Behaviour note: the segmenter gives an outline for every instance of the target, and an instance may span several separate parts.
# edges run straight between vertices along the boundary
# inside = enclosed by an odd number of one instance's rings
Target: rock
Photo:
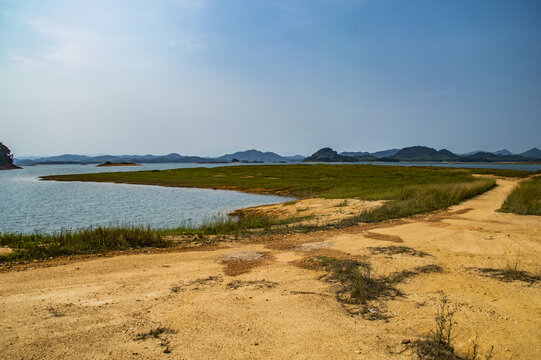
[[[409,339],[403,339],[401,342],[401,344],[410,344],[411,342],[411,340]]]
[[[167,347],[165,347],[163,351],[163,353],[171,353],[171,350]]]

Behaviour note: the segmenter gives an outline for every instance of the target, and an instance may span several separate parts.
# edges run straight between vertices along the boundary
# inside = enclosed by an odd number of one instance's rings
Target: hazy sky
[[[444,0],[356,0],[263,0],[259,1],[197,0],[0,0],[0,140],[12,148],[16,156],[70,153],[133,153],[215,155],[252,148],[284,154],[309,154],[326,145],[341,151],[372,151],[418,144],[460,152],[482,149],[494,151],[504,147],[517,153],[541,144],[541,1]]]

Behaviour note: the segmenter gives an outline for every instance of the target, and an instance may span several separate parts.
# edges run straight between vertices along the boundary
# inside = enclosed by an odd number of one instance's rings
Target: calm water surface
[[[216,190],[99,183],[40,181],[38,176],[59,174],[105,172],[112,171],[131,171],[203,166],[199,164],[145,164],[139,167],[113,167],[105,168],[92,165],[48,165],[28,166],[21,170],[0,171],[0,232],[23,232],[28,233],[36,231],[51,232],[67,228],[73,229],[95,225],[128,224],[149,225],[156,227],[174,227],[186,222],[198,223],[210,217],[224,215],[233,210],[240,208],[287,201],[292,198]],[[207,167],[224,165],[205,164]]]

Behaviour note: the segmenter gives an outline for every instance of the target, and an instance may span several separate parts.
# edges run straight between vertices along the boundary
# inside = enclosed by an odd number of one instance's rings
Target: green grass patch
[[[234,217],[217,216],[204,221],[201,225],[193,224],[186,224],[173,228],[157,230],[157,233],[161,235],[195,235],[202,237],[209,235],[241,235],[250,231],[256,234],[263,234],[271,232],[275,227],[288,227],[288,225],[297,223],[310,218],[308,216],[300,217],[292,217],[283,219],[267,216],[251,214],[246,216]]]
[[[329,198],[346,198],[357,197],[366,200],[393,199],[402,196],[405,188],[410,186],[437,185],[478,181],[470,175],[479,172],[490,174],[502,172],[496,169],[460,169],[436,167],[419,167],[360,165],[340,165],[302,164],[300,165],[270,165],[236,166],[209,168],[189,168],[165,170],[157,172],[151,171],[120,172],[47,176],[42,178],[48,180],[105,182],[183,187],[190,187],[237,190],[247,192],[294,196],[300,198],[320,197]],[[506,174],[511,173],[531,175],[531,172],[505,170]]]
[[[127,226],[117,226],[113,227],[93,227],[76,230],[64,230],[50,234],[37,233],[31,234],[5,233],[0,235],[0,245],[10,247],[14,252],[0,257],[0,261],[25,261],[39,259],[47,259],[53,257],[69,255],[103,253],[110,251],[149,247],[166,247],[171,244],[166,241],[154,230],[149,227]]]
[[[523,181],[511,192],[501,207],[500,211],[514,213],[524,215],[541,215],[541,176],[537,176],[531,179]]]

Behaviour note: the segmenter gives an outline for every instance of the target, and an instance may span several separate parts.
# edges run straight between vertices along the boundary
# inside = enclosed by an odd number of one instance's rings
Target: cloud
[[[97,51],[97,37],[92,33],[88,31],[80,29],[74,29],[62,27],[43,18],[35,18],[37,19],[23,20],[33,31],[46,37],[44,44],[44,50],[35,52],[32,56],[24,56],[12,52],[9,54],[11,59],[19,64],[32,65],[51,63],[59,63],[64,65],[83,66],[95,63]]]
[[[454,94],[454,90],[450,89],[446,90],[440,90],[424,92],[420,92],[415,95],[414,98],[426,98],[437,97],[446,96]]]

